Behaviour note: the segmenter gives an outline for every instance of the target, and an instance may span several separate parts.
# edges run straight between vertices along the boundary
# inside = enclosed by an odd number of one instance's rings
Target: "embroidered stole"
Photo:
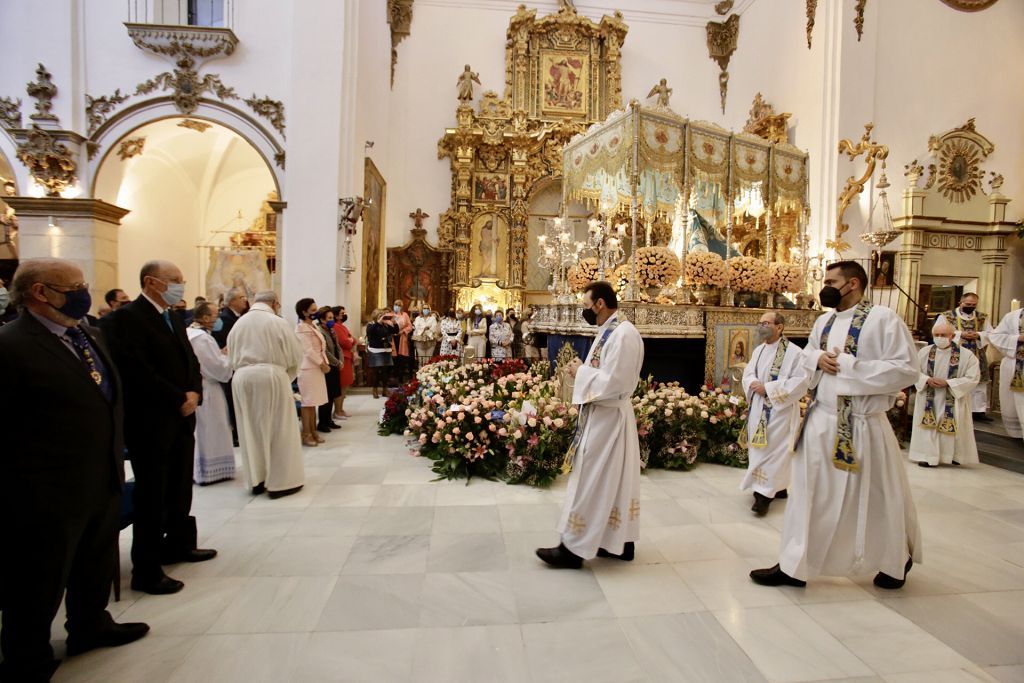
[[[935,388],[929,385],[925,391],[925,406],[921,422],[922,427],[928,429],[937,429],[939,434],[955,435],[956,431],[955,408],[954,398],[950,389],[946,387],[943,415],[937,422],[934,408]],[[951,354],[946,380],[956,378],[960,359],[960,348],[954,343],[951,347]],[[934,376],[937,347],[933,346],[929,354],[925,373],[930,377]]]
[[[1021,342],[1018,337],[1018,342],[1016,347],[1015,368],[1013,377],[1010,386],[1011,390],[1018,392],[1024,391],[1024,342]],[[1024,312],[1019,316],[1019,334],[1024,334]]]
[[[567,451],[561,470],[563,474],[571,471],[575,455],[578,449],[590,412],[591,404],[582,404],[579,409],[576,428],[573,439]],[[620,324],[621,320],[617,316],[605,330],[599,339],[597,339],[590,355],[589,363],[592,367],[599,368],[604,345],[612,332]]]
[[[976,313],[974,318],[970,320],[964,320],[958,313],[956,309],[943,314],[949,324],[959,331],[971,331],[980,332],[984,329],[985,319],[985,314],[981,313]],[[974,354],[982,364],[982,368],[985,366],[978,344],[976,340],[970,340],[966,341],[961,339],[960,346]]]
[[[760,419],[753,435],[748,445],[752,447],[767,447],[767,429],[772,410],[771,401],[765,395]],[[770,370],[768,383],[777,381],[786,353],[789,343],[784,337],[780,339]],[[748,431],[744,429],[742,433]]]

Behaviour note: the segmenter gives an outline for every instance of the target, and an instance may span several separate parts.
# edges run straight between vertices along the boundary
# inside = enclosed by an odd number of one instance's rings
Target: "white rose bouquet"
[[[593,257],[588,257],[580,260],[576,265],[571,267],[568,273],[568,280],[574,291],[581,292],[589,283],[600,279],[600,271],[597,259]]]
[[[799,292],[803,290],[804,286],[804,279],[802,270],[799,265],[791,263],[780,263],[776,262],[769,265],[769,291],[777,293],[794,292]]]
[[[712,252],[700,251],[694,251],[687,254],[685,262],[685,269],[686,281],[692,285],[719,287],[724,286],[727,282],[725,262],[719,255]]]
[[[769,283],[768,266],[763,260],[748,256],[738,256],[729,259],[728,263],[729,269],[729,279],[732,289],[739,291],[758,292],[768,292]]]
[[[637,280],[640,287],[662,287],[672,284],[679,278],[681,271],[679,260],[671,250],[662,246],[642,247],[635,252]]]

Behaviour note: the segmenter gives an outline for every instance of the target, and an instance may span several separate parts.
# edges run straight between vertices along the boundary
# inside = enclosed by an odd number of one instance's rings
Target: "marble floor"
[[[140,595],[127,588],[129,530],[121,541],[126,581],[121,601],[110,605],[116,619],[148,621],[151,635],[126,647],[91,652],[62,664],[53,680],[76,683],[418,681],[892,681],[1024,681],[1024,476],[990,467],[909,469],[925,540],[925,562],[914,567],[904,591],[882,592],[868,578],[817,580],[804,589],[758,587],[747,579],[749,569],[774,563],[785,502],[777,502],[766,519],[753,518],[747,496],[737,492],[741,471],[706,464],[689,473],[653,471],[643,477],[642,537],[634,563],[595,559],[582,571],[547,570],[532,554],[535,547],[558,543],[553,528],[564,492],[486,482],[434,482],[427,462],[411,457],[400,437],[378,438],[374,425],[381,403],[367,396],[350,399],[352,418],[321,447],[306,450],[307,485],[301,494],[277,501],[252,497],[236,482],[196,489],[194,507],[204,545],[221,552],[213,562],[169,568],[187,586],[173,596]],[[64,656],[63,618],[52,629],[57,655]]]

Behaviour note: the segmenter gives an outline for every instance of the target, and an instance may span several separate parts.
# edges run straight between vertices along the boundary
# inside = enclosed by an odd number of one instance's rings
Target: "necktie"
[[[165,322],[169,329],[173,332],[173,327],[170,316],[170,309],[163,309],[162,316]]]
[[[112,397],[112,389],[107,371],[99,355],[95,352],[86,335],[79,327],[69,327],[66,334],[81,359],[85,364],[90,376],[109,402]]]

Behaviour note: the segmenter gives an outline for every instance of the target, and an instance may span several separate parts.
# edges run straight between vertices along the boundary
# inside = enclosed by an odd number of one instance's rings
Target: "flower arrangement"
[[[768,291],[769,281],[767,264],[763,260],[748,256],[738,256],[728,259],[729,281],[732,289],[739,291],[758,292]]]
[[[705,429],[705,439],[702,457],[705,461],[736,467],[746,467],[748,463],[748,452],[745,446],[740,445],[740,431],[746,427],[748,415],[747,401],[740,395],[733,395],[721,388],[703,387],[699,395],[707,414]]]
[[[727,284],[727,273],[724,260],[716,253],[704,251],[692,251],[687,254],[685,261],[685,280],[692,285],[714,287],[721,287]]]
[[[794,292],[802,291],[804,287],[804,279],[802,270],[799,265],[791,263],[772,262],[769,266],[769,291],[777,293]]]
[[[662,246],[654,246],[652,247],[642,247],[636,250],[634,257],[636,264],[636,275],[638,285],[642,287],[662,287],[672,284],[679,278],[681,271],[679,260],[671,250]]]
[[[646,454],[646,466],[658,468],[688,470],[695,466],[703,433],[701,414],[705,412],[699,399],[688,395],[678,383],[660,385],[649,381],[646,389],[633,394],[633,407],[636,414],[642,453]]]
[[[596,258],[592,257],[580,259],[577,264],[571,267],[568,272],[568,280],[574,291],[581,292],[592,282],[600,279],[600,267]]]
[[[395,433],[401,433],[407,428],[407,412],[409,405],[409,396],[416,396],[419,389],[419,381],[414,378],[411,382],[402,387],[391,392],[388,396],[381,414],[378,425],[378,433],[384,436]]]

